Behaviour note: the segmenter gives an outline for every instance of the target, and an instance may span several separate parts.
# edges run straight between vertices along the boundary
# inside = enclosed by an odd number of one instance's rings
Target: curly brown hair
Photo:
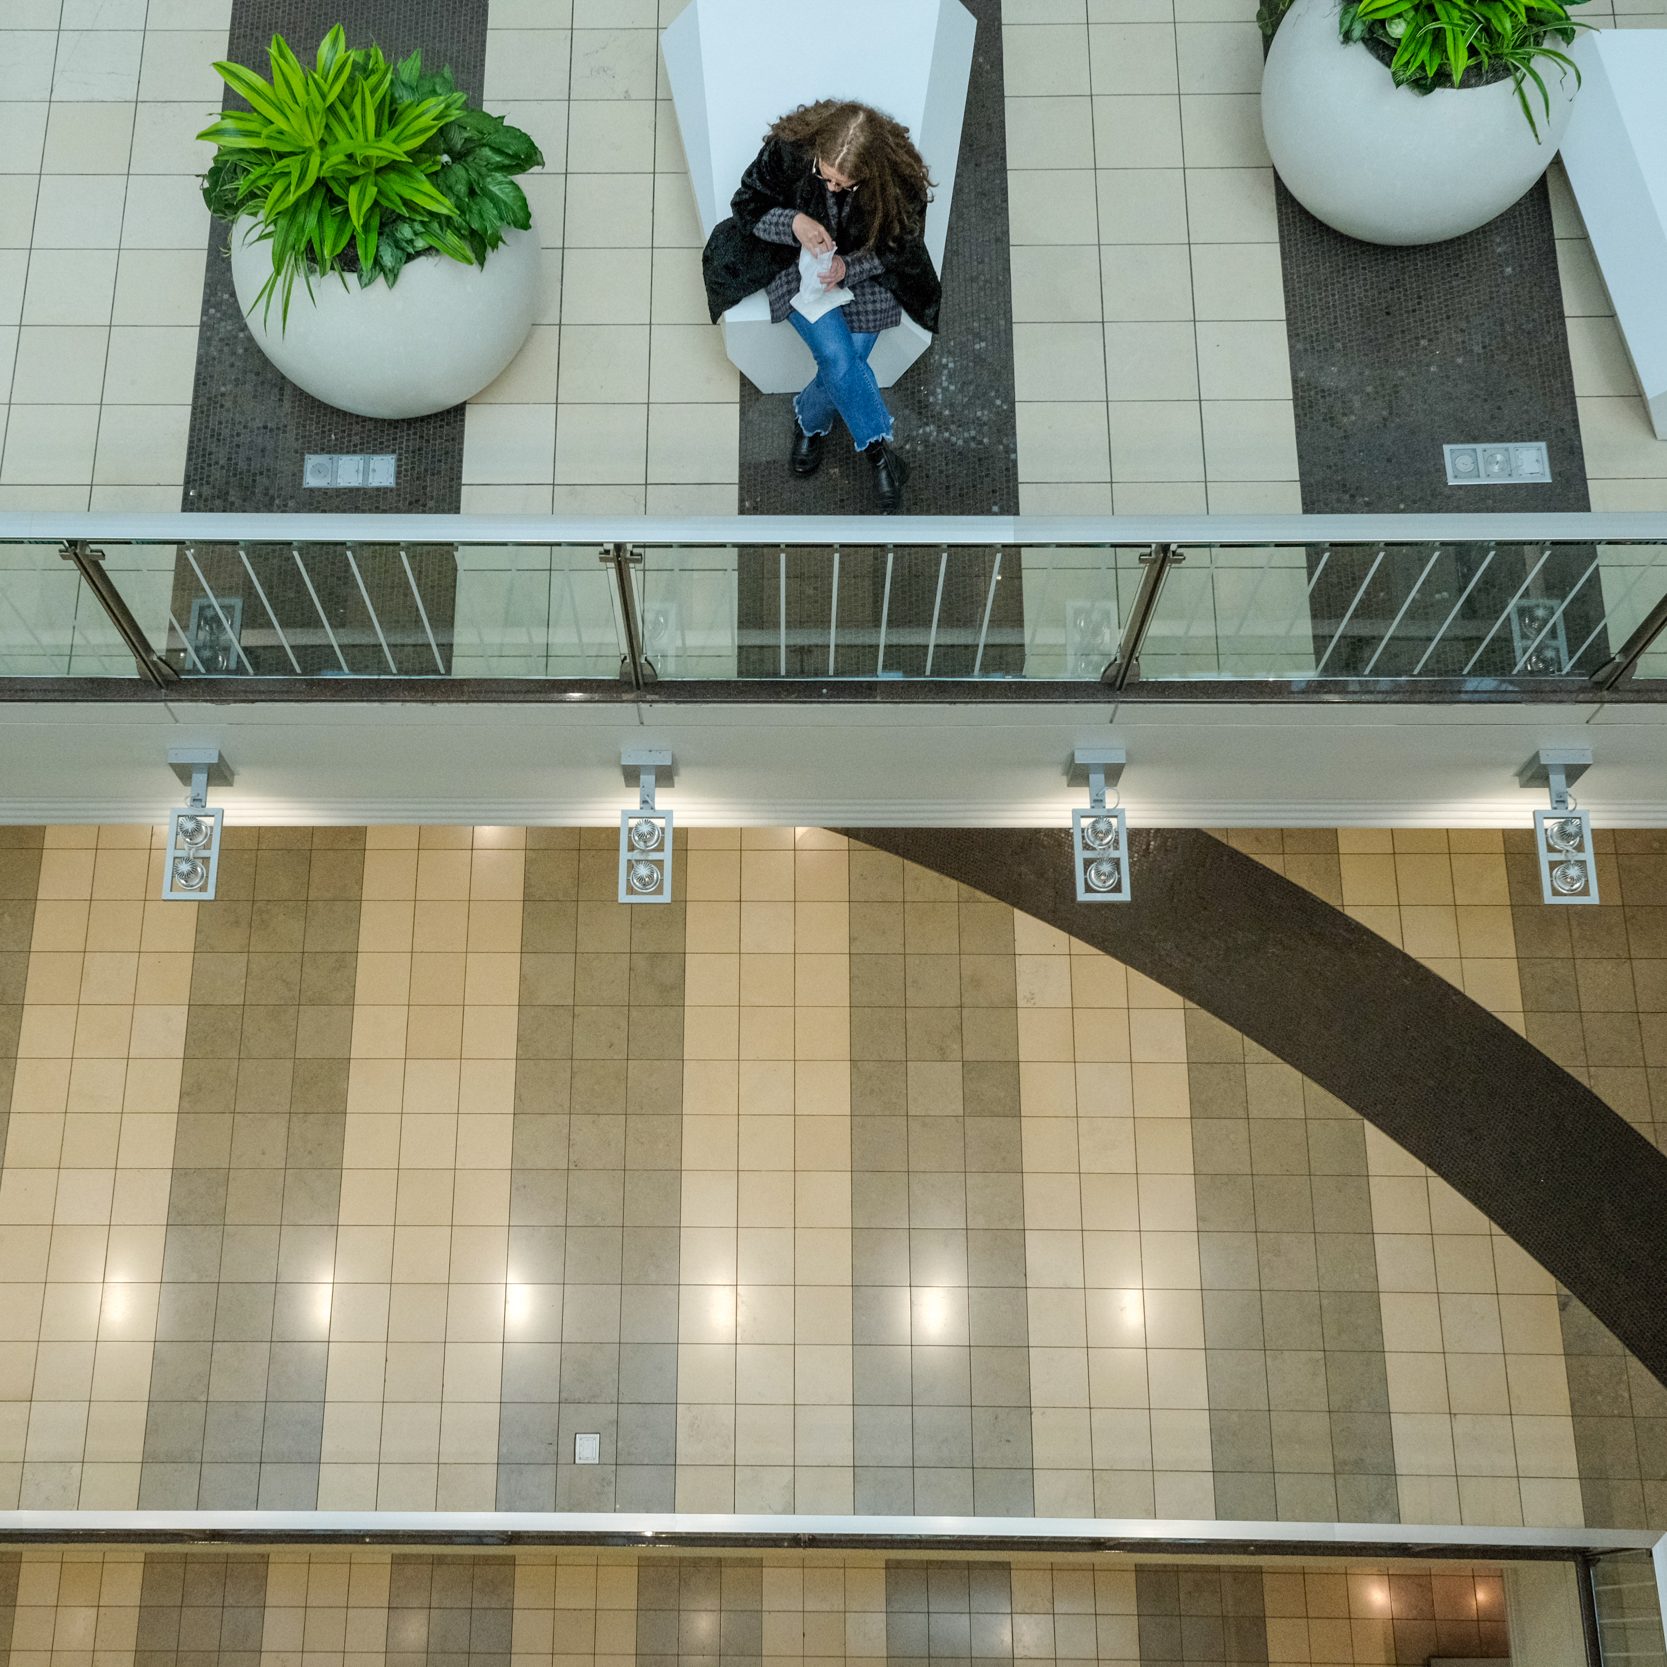
[[[865,250],[922,235],[925,211],[934,183],[906,127],[876,109],[855,101],[826,99],[798,108],[774,123],[769,136],[811,152],[813,159],[842,173],[861,186],[862,210],[860,221],[866,231]]]

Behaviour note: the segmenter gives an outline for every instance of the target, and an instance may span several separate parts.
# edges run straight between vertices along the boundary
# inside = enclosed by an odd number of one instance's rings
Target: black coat
[[[769,242],[754,235],[756,226],[771,209],[787,207],[822,221],[826,215],[824,188],[814,175],[812,158],[805,151],[772,136],[748,168],[732,201],[732,217],[717,225],[703,251],[703,270],[711,319],[715,324],[724,312],[750,294],[766,288],[781,270],[798,262],[800,247]],[[940,281],[922,236],[915,236],[875,250],[885,265],[872,279],[893,293],[904,311],[928,332],[938,331]],[[860,190],[853,202],[844,240],[856,250],[866,239]]]

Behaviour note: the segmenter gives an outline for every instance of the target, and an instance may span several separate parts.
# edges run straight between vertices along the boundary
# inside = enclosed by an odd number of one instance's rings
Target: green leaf
[[[228,62],[217,62],[212,66],[231,89],[240,96],[255,110],[271,121],[280,125],[287,125],[287,112],[272,88],[262,77],[244,66]]]
[[[369,210],[376,201],[379,193],[378,174],[370,173],[354,180],[349,184],[346,195],[347,212],[355,229],[362,230]]]

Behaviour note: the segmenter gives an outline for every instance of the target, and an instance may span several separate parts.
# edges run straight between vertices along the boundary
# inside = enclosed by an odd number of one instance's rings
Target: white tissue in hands
[[[799,260],[801,286],[790,302],[793,308],[812,322],[837,307],[845,305],[852,299],[852,292],[844,286],[824,287],[822,280],[835,258],[834,250],[818,254],[802,248]]]

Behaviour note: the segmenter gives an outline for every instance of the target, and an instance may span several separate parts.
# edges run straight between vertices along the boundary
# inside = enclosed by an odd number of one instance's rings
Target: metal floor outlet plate
[[[344,454],[310,453],[305,456],[303,478],[304,488],[338,489],[351,488],[393,488],[397,479],[396,455],[392,454]]]
[[[1447,483],[1453,486],[1486,485],[1545,484],[1551,480],[1547,442],[1519,442],[1448,444],[1443,447]]]

